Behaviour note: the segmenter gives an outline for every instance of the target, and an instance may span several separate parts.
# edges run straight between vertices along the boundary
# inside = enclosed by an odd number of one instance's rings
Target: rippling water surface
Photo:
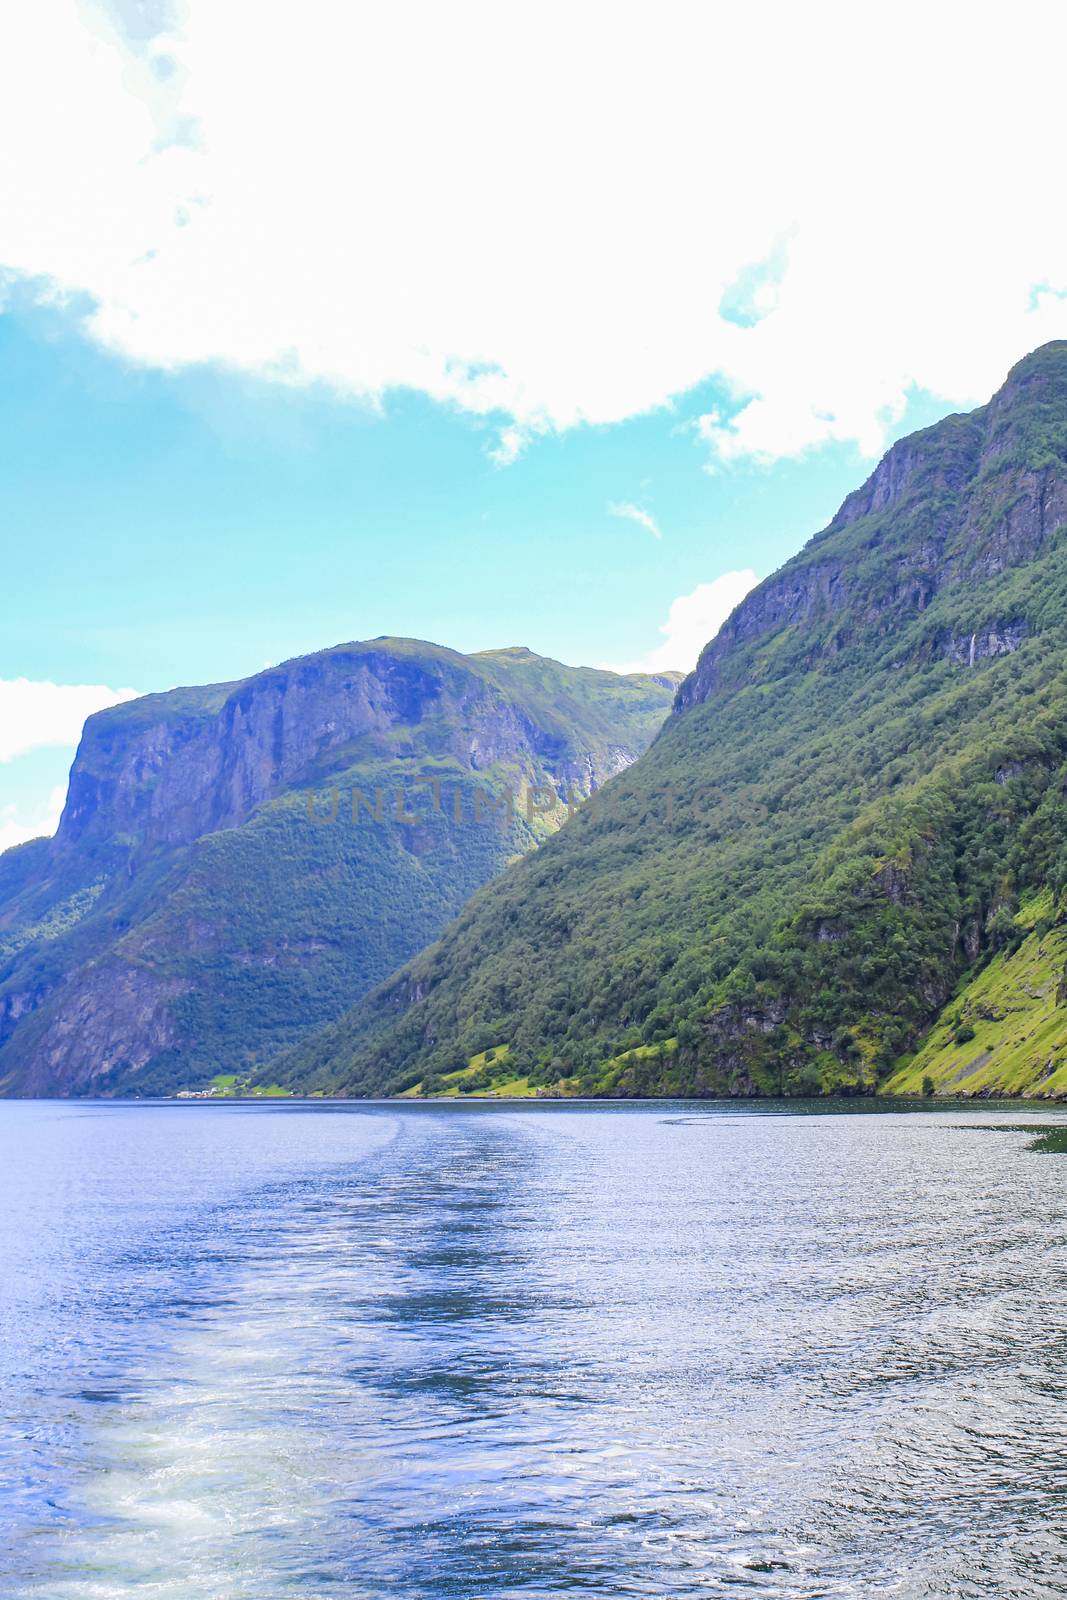
[[[1009,1112],[808,1113],[655,1103],[629,1107],[111,1105],[5,1103],[0,1116],[0,1595],[38,1600],[280,1600],[284,1597],[647,1596],[1067,1596],[1067,1157],[1034,1153]]]

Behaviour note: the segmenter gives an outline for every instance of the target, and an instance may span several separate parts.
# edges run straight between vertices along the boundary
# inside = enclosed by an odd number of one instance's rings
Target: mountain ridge
[[[91,717],[85,725],[57,835],[0,856],[0,1085],[5,1093],[168,1090],[260,1065],[428,942],[480,884],[559,825],[572,797],[589,794],[645,747],[668,708],[674,687],[641,675],[624,677],[535,657],[468,656],[425,642],[385,637],[331,647],[231,683],[180,689],[132,700]],[[515,804],[520,788],[536,803]]]
[[[865,621],[891,620],[897,612],[922,611],[944,587],[971,578],[989,578],[1041,547],[1048,529],[1067,523],[1067,484],[1062,471],[1065,428],[1067,341],[1054,341],[1017,363],[993,401],[969,414],[954,414],[893,444],[864,484],[848,496],[826,528],[741,601],[678,691],[678,710],[700,702],[717,686],[720,663],[736,655],[738,646],[775,628],[835,616],[854,600],[834,537],[914,501],[924,510],[934,501],[934,513],[917,543],[909,521],[899,542],[896,583],[879,591],[863,593]],[[1024,465],[1018,460],[1019,449],[1031,451]],[[1040,438],[1032,441],[1028,431],[1040,427]],[[835,638],[835,654],[845,641]]]
[[[438,943],[288,1058],[282,1073],[291,1085],[355,1094],[457,1086],[489,1049],[513,1083],[594,1093],[875,1092],[894,1082],[957,993],[1022,938],[1027,907],[1050,892],[1060,917],[1067,776],[1067,342],[1057,341],[1019,362],[991,402],[899,441],[820,534],[741,602],[677,693],[674,710],[646,754],[542,850],[476,897]],[[1067,1028],[1047,1072],[1030,1087],[1047,1094],[1067,1089]],[[491,1086],[495,1075],[480,1068],[461,1082]],[[982,1093],[1013,1076],[982,1072]]]

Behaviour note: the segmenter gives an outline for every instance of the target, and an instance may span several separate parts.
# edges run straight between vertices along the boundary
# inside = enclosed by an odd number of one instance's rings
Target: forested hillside
[[[287,1083],[342,1093],[542,1086],[602,1094],[855,1092],[887,1087],[925,1091],[1067,1093],[1064,901],[1067,853],[1067,343],[1056,342],[1024,359],[988,405],[899,441],[823,532],[741,603],[679,692],[675,712],[643,759],[604,789],[552,840],[475,897],[437,944],[291,1055],[283,1067]]]

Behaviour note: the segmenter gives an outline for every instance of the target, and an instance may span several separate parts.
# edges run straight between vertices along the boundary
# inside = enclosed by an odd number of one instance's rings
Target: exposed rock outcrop
[[[743,599],[677,692],[676,710],[681,712],[745,681],[751,664],[742,646],[769,639],[780,631],[845,617],[869,638],[872,623],[885,633],[925,609],[946,587],[982,581],[1031,560],[1067,522],[1067,474],[1056,454],[1043,452],[1039,442],[1048,417],[1054,427],[1065,404],[1065,340],[1044,347],[1015,368],[990,404],[969,415],[950,418],[893,446],[864,485],[847,498],[832,522],[800,554]],[[969,661],[971,633],[977,634],[975,660],[1017,649],[1029,628],[1026,617],[993,624],[978,616],[971,631],[946,643],[949,659]],[[812,639],[813,656],[836,654],[842,645],[839,636]],[[870,560],[856,560],[855,534],[871,523]],[[891,530],[880,524],[888,510],[895,512]]]

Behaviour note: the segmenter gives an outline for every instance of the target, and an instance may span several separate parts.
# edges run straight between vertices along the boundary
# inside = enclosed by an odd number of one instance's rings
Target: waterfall
[[[976,639],[976,634],[972,634],[970,642],[969,653],[969,659],[968,663],[969,667],[973,667],[975,659]]]

